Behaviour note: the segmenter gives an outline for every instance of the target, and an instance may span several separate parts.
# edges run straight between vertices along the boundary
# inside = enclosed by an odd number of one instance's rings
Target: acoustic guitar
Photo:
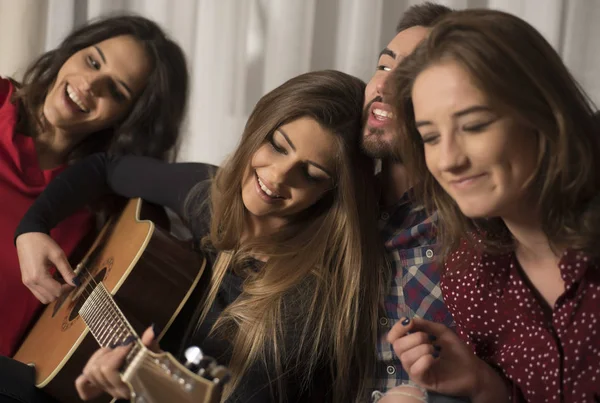
[[[142,403],[179,402],[210,403],[219,401],[221,388],[227,377],[227,371],[193,349],[188,364],[201,371],[197,374],[184,366],[168,353],[155,354],[142,345],[138,336],[152,323],[163,330],[158,339],[165,333],[197,284],[205,267],[205,261],[200,254],[191,250],[189,243],[178,240],[150,220],[153,207],[139,199],[131,199],[120,214],[106,224],[75,271],[80,281],[78,286],[46,307],[15,355],[16,360],[34,366],[36,371],[36,385],[61,402],[67,403],[80,401],[73,383],[89,358],[99,346],[108,347],[131,339],[135,340],[122,371],[122,378],[131,388],[131,402]],[[111,396],[103,395],[97,402],[110,401]]]

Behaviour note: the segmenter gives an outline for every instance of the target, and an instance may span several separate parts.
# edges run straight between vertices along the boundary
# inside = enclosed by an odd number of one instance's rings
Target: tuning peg
[[[204,356],[203,352],[200,348],[196,346],[192,346],[185,350],[184,354],[186,361],[185,365],[189,370],[193,367],[198,367]]]
[[[199,375],[203,376],[207,376],[207,371],[211,368],[216,366],[216,361],[211,357],[204,355],[200,348],[196,346],[192,346],[187,349],[184,354],[186,360],[185,367],[195,372]]]

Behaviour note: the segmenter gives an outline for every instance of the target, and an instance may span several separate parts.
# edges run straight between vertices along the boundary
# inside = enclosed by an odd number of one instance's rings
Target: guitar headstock
[[[188,361],[185,366],[178,361],[169,353],[154,353],[147,349],[142,350],[133,360],[123,374],[123,381],[128,383],[132,392],[131,401],[137,403],[169,403],[173,402],[190,403],[218,403],[220,399],[223,385],[229,380],[229,373],[225,367],[217,365],[214,359],[202,355],[200,349],[192,347],[200,352],[200,359],[196,362]]]

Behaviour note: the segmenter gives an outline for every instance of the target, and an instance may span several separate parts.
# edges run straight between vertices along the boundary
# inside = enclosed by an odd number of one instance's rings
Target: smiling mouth
[[[454,186],[458,188],[464,188],[469,187],[475,183],[484,176],[486,175],[484,174],[477,174],[479,175],[475,175],[459,179],[453,180],[449,183]]]
[[[283,197],[276,193],[270,190],[263,182],[256,172],[255,173],[256,181],[257,181],[259,189],[261,190],[263,194],[273,200],[282,199],[283,199]]]
[[[89,109],[85,105],[78,96],[73,88],[67,83],[65,86],[65,94],[80,111],[84,113],[89,113]]]
[[[386,121],[393,118],[393,112],[389,111],[386,111],[382,109],[376,108],[374,108],[371,113],[373,117],[379,121]]]

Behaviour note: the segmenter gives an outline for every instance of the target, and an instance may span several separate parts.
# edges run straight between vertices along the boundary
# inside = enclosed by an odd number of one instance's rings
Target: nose
[[[300,175],[302,175],[303,163],[292,156],[289,155],[284,158],[282,158],[277,161],[271,166],[270,179],[276,187],[283,186],[294,187],[299,185]]]
[[[384,95],[385,89],[385,81],[387,81],[383,79],[379,79],[376,83],[376,91],[377,95],[382,96]]]
[[[106,75],[99,72],[93,72],[84,78],[82,85],[82,89],[89,92],[93,97],[99,97],[106,93],[108,90],[109,83],[111,79],[110,77]]]
[[[367,85],[365,91],[365,105],[372,100],[377,97],[382,97],[384,90],[384,85],[385,81],[380,75],[376,74],[371,79]]]
[[[278,163],[273,165],[272,173],[272,177],[271,179],[274,184],[278,186],[286,183],[289,179],[293,171],[293,164],[288,161],[281,161]]]
[[[440,138],[440,145],[438,149],[437,161],[438,167],[440,171],[455,171],[465,167],[468,162],[467,154],[465,152],[463,143],[453,134],[448,134],[444,135],[442,134]]]

